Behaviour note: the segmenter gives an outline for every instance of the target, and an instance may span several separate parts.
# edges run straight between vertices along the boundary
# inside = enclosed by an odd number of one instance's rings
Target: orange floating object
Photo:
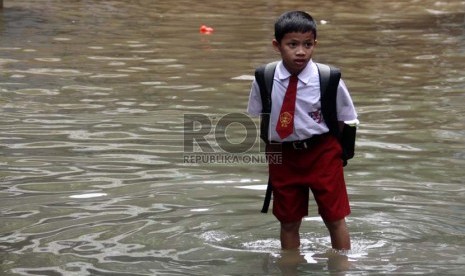
[[[205,34],[211,34],[214,30],[214,29],[205,25],[201,25],[200,30],[199,29],[200,33]]]

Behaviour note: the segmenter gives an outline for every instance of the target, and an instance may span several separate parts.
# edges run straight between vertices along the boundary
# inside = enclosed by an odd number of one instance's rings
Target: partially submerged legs
[[[350,237],[348,229],[344,218],[336,221],[325,221],[325,224],[329,231],[331,240],[332,248],[338,250],[350,250],[351,248]],[[286,223],[281,222],[281,230],[280,232],[281,246],[283,250],[298,249],[300,246],[300,237],[299,232],[301,221]]]

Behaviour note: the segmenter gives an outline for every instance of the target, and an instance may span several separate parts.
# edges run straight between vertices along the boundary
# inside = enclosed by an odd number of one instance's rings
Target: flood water
[[[363,275],[396,274],[462,275],[465,264],[465,112],[465,2],[461,0],[359,1],[266,1],[177,1],[5,0],[0,15],[0,275]],[[311,13],[319,23],[318,44],[314,60],[339,66],[355,102],[361,123],[358,133],[356,155],[345,170],[352,211],[348,219],[353,248],[350,252],[331,253],[329,237],[313,203],[302,227],[302,248],[298,254],[281,253],[278,234],[279,226],[272,214],[260,214],[267,174],[264,162],[215,162],[186,163],[184,141],[184,114],[200,114],[212,118],[245,112],[254,68],[278,57],[271,47],[273,21],[282,11],[301,8]],[[239,124],[231,124],[227,134],[232,140],[244,138],[245,128]],[[213,34],[199,34],[201,24],[213,27]],[[208,134],[207,142],[213,144],[215,138]]]

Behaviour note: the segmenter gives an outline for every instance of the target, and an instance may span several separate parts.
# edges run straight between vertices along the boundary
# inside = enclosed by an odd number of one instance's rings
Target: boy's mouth
[[[294,60],[295,64],[298,65],[303,65],[307,62],[306,61],[305,59],[298,59]]]

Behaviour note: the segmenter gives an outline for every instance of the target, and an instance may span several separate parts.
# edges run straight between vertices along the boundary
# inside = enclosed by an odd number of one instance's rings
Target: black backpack
[[[331,134],[335,136],[340,141],[343,151],[342,158],[344,167],[347,165],[347,160],[353,158],[354,154],[356,131],[356,127],[344,124],[342,134],[339,128],[339,123],[337,117],[337,106],[336,104],[337,90],[341,76],[340,69],[324,64],[316,63],[319,72],[320,80],[321,108],[323,116]],[[255,70],[255,78],[259,86],[262,103],[261,121],[260,128],[260,138],[266,143],[268,143],[269,126],[271,107],[271,95],[275,70],[278,61],[263,65]],[[270,180],[268,182],[264,204],[261,212],[266,213],[268,209],[271,198],[272,188]]]

